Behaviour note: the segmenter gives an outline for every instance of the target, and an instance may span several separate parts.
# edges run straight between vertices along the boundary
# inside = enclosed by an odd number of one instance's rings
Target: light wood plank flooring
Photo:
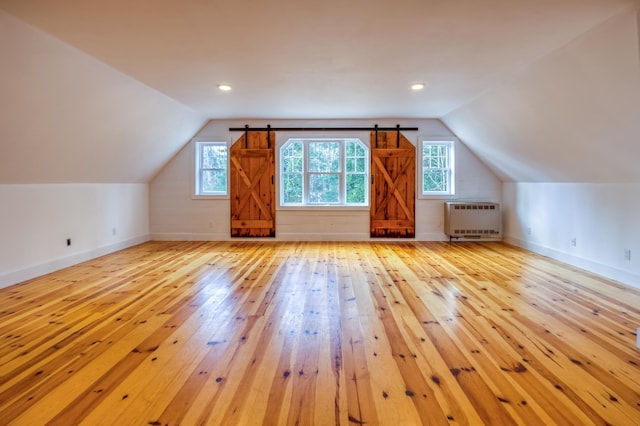
[[[635,348],[635,329],[640,326],[640,291],[500,243],[288,243],[253,241],[249,242],[149,242],[0,291],[0,424],[53,425],[260,425],[421,425],[467,424],[474,425],[640,425],[640,350]]]

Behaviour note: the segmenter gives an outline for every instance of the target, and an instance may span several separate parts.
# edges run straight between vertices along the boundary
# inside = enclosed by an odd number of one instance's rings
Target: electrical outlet
[[[67,246],[71,246],[71,239],[69,238],[67,238],[66,243]]]
[[[574,236],[574,238],[572,238],[570,242],[571,246],[575,247],[577,244],[577,240]]]
[[[116,236],[117,232],[116,228],[114,226],[112,229],[112,236]]]
[[[526,235],[530,236],[532,232],[532,231],[531,227],[527,227],[526,230]]]
[[[630,261],[631,259],[631,250],[629,249],[625,249],[624,252],[624,260],[626,261]]]

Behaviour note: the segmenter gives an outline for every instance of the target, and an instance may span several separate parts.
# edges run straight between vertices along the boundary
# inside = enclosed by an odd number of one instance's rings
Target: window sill
[[[276,211],[369,211],[371,207],[367,206],[356,206],[334,205],[321,205],[313,206],[306,205],[302,206],[278,206]]]
[[[456,198],[456,194],[431,194],[427,195],[425,194],[421,194],[416,197],[420,200],[455,200]]]
[[[190,199],[197,200],[227,200],[231,198],[228,194],[222,195],[200,195],[192,194]]]

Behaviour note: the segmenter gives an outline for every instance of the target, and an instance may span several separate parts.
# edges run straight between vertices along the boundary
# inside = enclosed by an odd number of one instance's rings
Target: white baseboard
[[[142,236],[133,238],[113,244],[104,246],[98,248],[68,256],[19,270],[0,275],[0,288],[6,287],[40,276],[89,260],[108,254],[130,247],[149,241],[149,235]]]
[[[399,239],[385,238],[371,238],[369,234],[357,233],[281,233],[277,233],[276,237],[271,239],[275,241],[448,241],[448,237],[440,233],[426,233],[416,234],[416,238]],[[231,238],[228,233],[153,233],[149,238],[154,241],[219,241],[242,240],[242,238]],[[248,237],[246,240],[255,240]]]
[[[146,242],[150,240],[159,241],[231,241],[229,234],[225,233],[155,233],[149,235],[145,235],[51,261],[19,270],[0,275],[0,289],[95,258]],[[596,262],[581,258],[544,246],[506,235],[505,242],[566,263],[615,280],[636,288],[640,288],[640,275]],[[281,241],[448,241],[447,235],[436,233],[427,233],[417,234],[415,239],[373,239],[368,236],[359,233],[339,234],[314,234],[304,233],[292,234],[281,234],[270,240]]]
[[[275,240],[282,241],[365,241],[370,240],[369,234],[357,233],[278,233]]]
[[[447,241],[450,239],[443,233],[416,233],[416,241]]]
[[[525,249],[588,271],[620,282],[635,288],[640,288],[640,275],[586,259],[582,258],[548,247],[506,235],[504,241],[509,244],[520,247]]]
[[[152,233],[149,238],[153,241],[226,241],[230,240],[229,233]]]

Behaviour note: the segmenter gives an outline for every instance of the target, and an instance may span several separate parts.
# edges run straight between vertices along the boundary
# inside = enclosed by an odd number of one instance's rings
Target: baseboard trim
[[[0,288],[4,288],[28,280],[86,261],[130,247],[149,241],[150,239],[149,235],[144,235],[94,249],[50,261],[19,270],[0,275]]]
[[[504,241],[507,243],[571,265],[622,283],[631,287],[640,289],[640,275],[586,259],[575,256],[552,248],[509,236],[505,236]]]
[[[416,236],[416,240],[419,241],[449,241],[449,238],[443,233],[417,233]]]
[[[356,233],[281,233],[270,239],[276,241],[377,241],[448,241],[448,237],[444,234],[436,233],[425,233],[417,234],[415,238],[400,239],[384,238],[371,238],[368,234]],[[150,240],[157,241],[221,241],[242,240],[242,238],[232,238],[226,233],[153,233]],[[256,240],[247,238],[246,240]]]
[[[0,275],[0,289],[40,276],[89,260],[149,241],[227,241],[232,240],[227,233],[155,233],[129,239],[113,244],[58,259],[48,262]],[[623,283],[632,287],[640,289],[640,275],[596,262],[581,258],[541,245],[510,236],[504,236],[504,242],[560,261]],[[290,234],[281,234],[271,240],[282,241],[448,241],[447,235],[434,233],[424,233],[416,235],[416,239],[373,239],[366,235],[353,233],[345,234],[326,234],[292,233]]]
[[[230,240],[228,233],[152,233],[149,238],[153,241],[226,241]]]

